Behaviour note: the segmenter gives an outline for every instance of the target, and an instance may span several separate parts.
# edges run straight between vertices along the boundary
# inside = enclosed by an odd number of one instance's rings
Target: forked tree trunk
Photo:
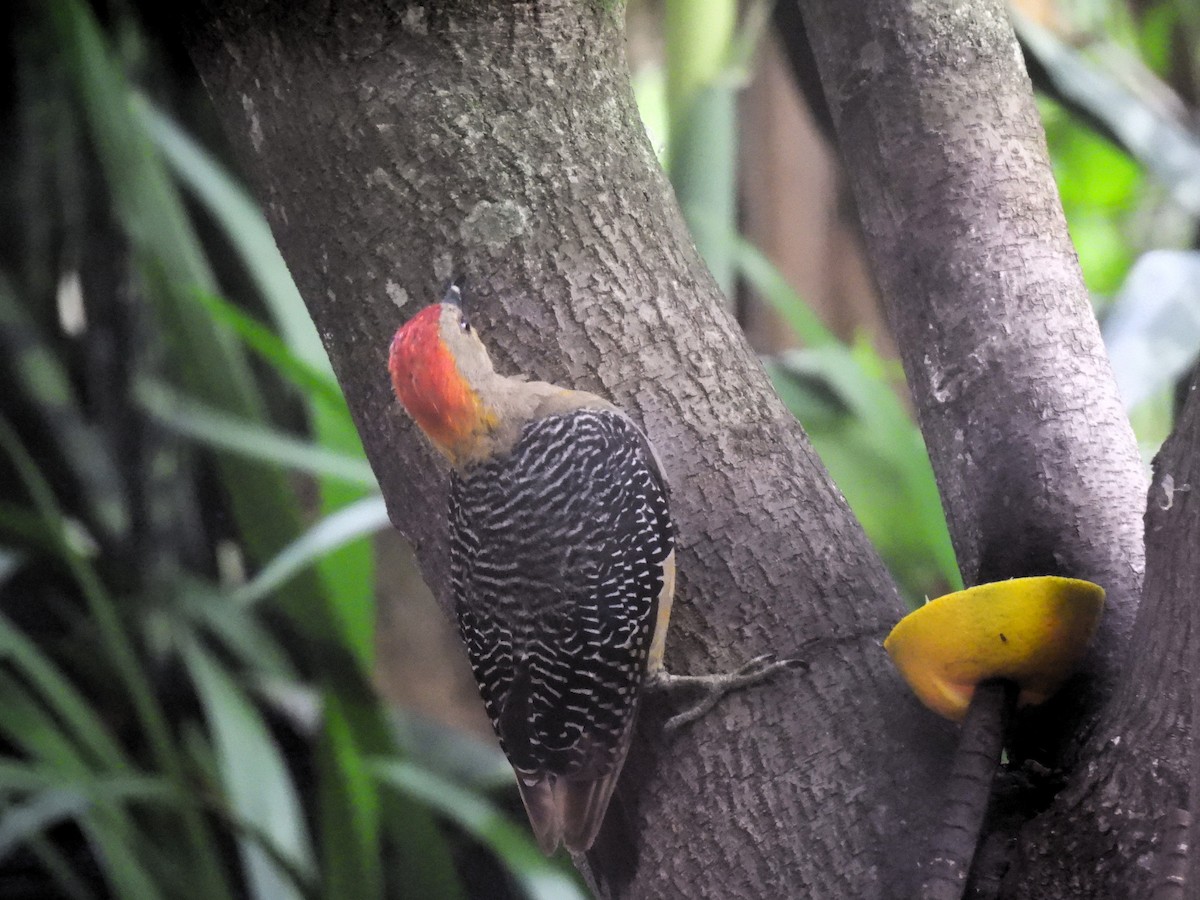
[[[681,586],[666,660],[676,672],[724,669],[761,652],[804,656],[811,668],[729,699],[712,715],[671,741],[659,734],[664,709],[648,706],[618,793],[620,810],[590,861],[590,878],[610,896],[766,896],[787,884],[799,896],[872,896],[891,891],[920,825],[949,733],[910,699],[878,644],[902,610],[893,585],[733,322],[694,250],[638,119],[624,64],[622,7],[590,2],[385,4],[370,0],[312,5],[305,13],[281,3],[212,3],[189,26],[188,43],[210,93],[253,174],[279,243],[323,337],[399,529],[414,542],[428,581],[445,600],[444,471],[391,397],[385,365],[388,342],[397,324],[433,298],[450,275],[467,275],[477,324],[501,368],[608,394],[643,422],[665,460],[679,532]]]
[[[692,246],[638,121],[623,61],[622,6],[593,0],[313,3],[208,1],[191,16],[187,41],[206,84],[256,182],[280,244],[329,352],[398,528],[415,543],[428,581],[445,600],[444,471],[392,399],[384,363],[391,332],[455,274],[469,277],[477,323],[501,368],[608,394],[643,422],[664,457],[681,538],[681,587],[667,664],[684,673],[725,668],[762,651],[804,657],[810,669],[734,697],[673,741],[659,733],[665,709],[648,707],[602,840],[584,867],[599,894],[638,897],[902,897],[911,893],[953,732],[916,704],[887,663],[878,642],[902,611],[893,585],[730,318]],[[946,193],[920,209],[921,227],[943,238],[937,258],[889,253],[887,239],[873,241],[883,284],[923,292],[932,285],[907,274],[926,265],[939,275],[932,294],[973,314],[893,307],[970,578],[1050,555],[1062,568],[1108,581],[1115,607],[1099,661],[1111,684],[1120,637],[1128,632],[1140,578],[1140,475],[1072,262],[1024,82],[1000,21],[978,35],[965,5],[961,25],[972,53],[915,59],[893,77],[913,80],[928,66],[977,57],[1005,87],[1005,116],[978,111],[979,95],[965,90],[942,98],[916,184]],[[853,96],[868,96],[898,48],[881,36],[874,46],[850,46],[840,30],[867,26],[826,10],[817,18],[855,67],[834,77]],[[1027,354],[1002,326],[1029,322],[1070,334],[1082,361],[1062,357],[1054,333],[1040,333]],[[863,155],[896,158],[920,150],[858,121]],[[960,179],[990,146],[1025,166],[992,190],[1003,166]],[[909,106],[921,135],[921,93],[912,87],[888,101]],[[1027,538],[1030,509],[1064,531],[1048,542],[1046,526]],[[985,407],[972,414],[969,398],[977,385],[993,385]],[[976,473],[959,479],[954,461],[970,450]],[[1002,464],[1000,483],[980,485],[977,470]],[[954,415],[944,427],[927,400],[935,394]],[[1019,549],[990,565],[1003,534]],[[1006,209],[1020,210],[1010,228],[991,229]],[[865,216],[902,214],[873,208],[860,191]],[[1059,377],[1052,365],[1067,360],[1071,378]],[[1007,442],[1019,450],[1010,462],[997,445]],[[1086,694],[1092,711],[1108,687]],[[958,102],[970,127],[954,124]],[[950,132],[960,141],[931,151]]]

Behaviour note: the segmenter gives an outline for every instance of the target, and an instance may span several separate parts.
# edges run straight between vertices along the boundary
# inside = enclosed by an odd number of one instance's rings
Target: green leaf
[[[198,290],[194,295],[197,302],[206,309],[214,321],[233,332],[250,349],[273,366],[278,373],[292,382],[311,402],[318,402],[344,412],[348,421],[349,415],[344,398],[331,372],[316,367],[294,353],[282,339],[254,318],[221,296]]]
[[[94,775],[58,724],[13,677],[0,669],[0,733],[10,745],[31,758],[32,763],[0,759],[0,794],[37,791],[74,785],[78,790],[81,786],[94,784]],[[114,893],[119,896],[158,897],[160,893],[142,862],[130,850],[136,830],[128,816],[118,808],[93,809],[88,807],[91,814],[80,818],[80,826],[91,838],[99,862]],[[128,890],[142,891],[134,894],[121,893]]]
[[[382,897],[383,875],[380,863],[380,808],[378,796],[367,769],[351,723],[349,706],[338,693],[327,691],[324,696],[324,725],[319,741],[317,758],[322,857],[323,895],[327,897],[353,897],[367,900]]]
[[[880,358],[866,341],[849,348],[834,336],[794,292],[773,265],[743,239],[731,238],[737,242],[737,263],[746,279],[779,313],[807,346],[804,350],[788,352],[773,360],[767,368],[784,400],[803,425],[817,453],[901,587],[910,605],[918,605],[925,596],[959,588],[962,584],[936,484],[921,435],[893,388],[902,378],[897,366]]]
[[[404,756],[415,764],[472,791],[483,792],[513,788],[514,774],[508,760],[493,741],[487,742],[435,720],[404,709],[391,710],[391,719],[397,744],[404,752]]]
[[[1168,188],[1175,202],[1195,216],[1200,215],[1200,141],[1187,123],[1164,111],[1161,105],[1148,103],[1113,73],[1088,60],[1082,53],[1062,42],[1050,31],[1015,12],[1011,18],[1025,47],[1036,56],[1061,92],[1105,125],[1121,142],[1124,147]],[[1149,77],[1143,68],[1137,72],[1143,79]]]
[[[364,672],[374,669],[375,633],[375,566],[373,545],[364,534],[360,539],[347,542],[318,557],[317,566],[326,587],[332,616],[336,618],[352,650],[357,656]],[[357,432],[347,412],[315,404],[312,408],[314,429],[322,446],[363,459],[364,453]],[[322,514],[330,515],[355,504],[368,495],[361,487],[324,477],[318,481]]]
[[[278,589],[298,572],[314,564],[327,553],[388,526],[389,522],[385,502],[381,496],[375,495],[358,501],[324,518],[270,561],[255,578],[233,594],[234,601],[243,604],[252,604]]]
[[[49,450],[61,457],[79,485],[83,502],[78,514],[83,516],[108,539],[119,539],[126,535],[130,525],[130,515],[122,492],[123,483],[108,447],[85,418],[67,372],[39,330],[33,317],[18,302],[5,278],[0,275],[0,351],[11,380],[6,389],[26,398],[46,430],[54,437],[49,443]]]
[[[162,425],[177,433],[218,449],[270,463],[275,466],[326,476],[366,488],[377,486],[371,468],[365,460],[332,451],[271,429],[256,422],[226,413],[177,392],[162,383],[146,380],[135,387],[135,400],[144,411]]]
[[[276,743],[254,707],[231,678],[197,643],[185,647],[185,657],[211,730],[227,799],[239,818],[253,827],[261,840],[269,841],[275,853],[291,863],[294,870],[308,877],[313,874],[313,856],[300,799]],[[239,847],[252,893],[263,900],[274,898],[300,900],[303,891],[255,840],[239,838]]]
[[[32,551],[53,555],[58,554],[61,549],[60,532],[49,526],[38,513],[21,505],[0,501],[0,531],[9,539],[22,545],[22,550],[12,552]]]
[[[91,814],[96,804],[151,802],[160,803],[173,797],[169,787],[163,780],[153,776],[127,776],[109,777],[89,775],[76,781],[64,779],[62,771],[55,769],[44,769],[24,763],[8,763],[0,767],[0,795],[15,792],[29,795],[26,800],[6,806],[0,816],[0,861],[39,834],[63,821],[84,819]]]
[[[784,320],[787,325],[806,346],[813,349],[826,346],[844,346],[841,342],[791,287],[781,272],[754,246],[736,234],[731,233],[726,237],[733,245],[736,262],[740,273],[749,283],[775,310]]]
[[[371,770],[379,781],[439,812],[488,847],[505,865],[532,900],[581,900],[585,895],[572,880],[542,855],[526,835],[525,830],[513,824],[486,800],[408,761],[389,759],[372,760]]]
[[[52,535],[60,555],[68,565],[85,598],[105,651],[134,703],[146,732],[162,761],[167,762],[174,758],[165,718],[148,686],[149,680],[144,673],[132,643],[125,631],[115,604],[97,574],[71,541],[69,523],[65,518],[48,483],[8,422],[0,417],[0,448],[7,454]]]
[[[93,771],[71,738],[54,718],[36,699],[30,690],[5,669],[0,669],[0,701],[3,705],[0,721],[0,737],[17,752],[36,763],[36,767],[0,760],[0,783],[12,789],[34,790],[47,786],[45,781],[20,782],[20,778],[35,779],[43,772],[53,771],[60,781],[83,778]]]
[[[733,297],[735,266],[725,234],[735,229],[736,209],[737,139],[736,114],[738,85],[736,57],[740,49],[736,40],[738,0],[667,0],[662,12],[666,49],[666,82],[669,129],[667,170],[677,199],[698,248],[725,297]]]
[[[240,311],[216,297],[199,293],[198,298],[216,321],[231,329],[251,348],[306,392],[313,428],[319,444],[326,449],[364,458],[360,441],[309,317],[263,218],[240,186],[201,148],[160,113],[142,103],[139,112],[177,172],[221,222],[269,304],[283,341]],[[317,628],[331,617],[339,622],[364,667],[373,666],[375,608],[373,549],[363,540],[326,553],[316,563],[325,590],[328,612],[298,604],[294,614],[316,619]],[[367,490],[330,476],[318,477],[322,513],[330,513],[363,497]]]
[[[96,849],[99,861],[111,888],[112,896],[142,900],[156,900],[165,896],[141,858],[136,847],[112,833],[104,822],[89,818],[84,821],[82,829]]]
[[[175,172],[221,225],[272,312],[276,324],[291,354],[327,377],[333,376],[324,348],[270,230],[256,203],[221,165],[163,112],[153,107],[145,97],[138,95],[133,98],[132,110]]]
[[[258,676],[299,684],[300,677],[267,625],[254,611],[231,601],[230,597],[215,586],[181,577],[176,602],[179,611],[191,625],[214,640],[239,663]],[[183,627],[185,635],[193,630],[188,627]]]
[[[644,128],[660,164],[666,169],[669,148],[668,125],[668,114],[665,71],[661,65],[651,63],[645,64],[632,73],[631,79],[638,111]]]
[[[294,355],[280,339],[242,312],[218,297],[200,294],[197,299],[209,309],[215,320],[235,331],[247,346],[272,363],[278,371],[307,393],[314,432],[323,448],[363,459],[364,455],[356,429],[337,384]],[[325,589],[327,612],[296,609],[295,615],[313,615],[319,628],[331,617],[337,620],[364,668],[373,667],[375,610],[374,603],[374,550],[367,540],[359,540],[330,550],[315,560]],[[319,486],[322,513],[331,513],[352,503],[368,493],[364,488],[330,477],[320,477]]]
[[[184,795],[161,776],[129,772],[107,773],[95,771],[82,764],[82,760],[71,751],[59,758],[38,752],[40,742],[34,740],[29,744],[38,760],[34,762],[12,759],[0,760],[0,794],[43,792],[60,790],[79,795],[90,804],[119,802],[160,803],[179,801]],[[5,697],[39,716],[44,715],[19,688],[14,690],[15,682],[6,678],[3,682]]]
[[[70,540],[69,526],[48,483],[8,422],[0,416],[0,447],[7,455],[43,519],[50,528],[61,557],[67,565],[83,596],[100,645],[117,680],[127,694],[155,761],[174,784],[183,789],[186,783],[181,757],[175,745],[163,709],[150,687],[151,682],[121,619],[117,606],[95,571]],[[180,809],[184,833],[192,852],[197,884],[213,900],[231,896],[220,862],[220,855],[206,824],[191,806]],[[0,717],[0,724],[8,726],[12,710],[6,705],[0,705],[5,714]],[[133,877],[137,874],[121,867],[113,877]],[[19,730],[11,736],[18,742],[22,736]],[[119,863],[120,847],[115,858]]]
[[[168,358],[185,386],[199,400],[256,423],[267,421],[266,408],[242,349],[233,336],[217,327],[193,297],[197,290],[216,294],[216,281],[178,193],[155,146],[135,110],[130,87],[90,9],[78,0],[54,0],[49,6],[56,35],[79,96],[99,162],[110,191],[115,214],[129,240],[139,277],[168,341]],[[283,472],[243,456],[222,453],[217,459],[249,557],[256,563],[278,551],[296,529],[299,518],[297,503]],[[297,585],[295,590],[312,592],[312,585]]]
[[[395,743],[383,710],[362,674],[350,667],[327,675],[322,694],[323,724],[317,753],[318,819],[320,823],[325,897],[377,897],[384,888],[384,871],[379,863],[381,840],[386,836],[387,874],[396,878],[386,896],[436,897],[440,900],[455,900],[463,896],[445,838],[425,808],[395,793],[380,794],[367,765],[367,758],[395,754]]]
[[[105,723],[87,701],[44,653],[6,618],[0,614],[0,657],[14,666],[63,724],[64,730],[93,764],[110,769],[129,769],[130,764]]]
[[[443,830],[425,807],[408,797],[393,791],[380,791],[380,800],[382,827],[387,840],[385,851],[394,868],[389,866],[388,896],[436,897],[440,900],[469,900],[457,873],[454,854]]]

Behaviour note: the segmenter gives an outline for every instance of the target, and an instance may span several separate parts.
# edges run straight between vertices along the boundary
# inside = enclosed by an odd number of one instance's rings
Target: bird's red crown
[[[486,431],[492,418],[478,394],[463,376],[453,353],[442,334],[444,304],[434,304],[422,310],[396,332],[390,347],[389,370],[395,394],[412,417],[434,444],[453,460],[460,456],[477,436]]]

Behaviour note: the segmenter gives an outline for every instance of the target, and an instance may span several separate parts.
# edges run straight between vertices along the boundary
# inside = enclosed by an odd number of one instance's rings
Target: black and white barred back
[[[511,453],[454,476],[450,494],[451,575],[459,626],[487,711],[507,756],[522,778],[560,777],[574,780],[603,777],[622,762],[644,675],[667,558],[675,546],[666,486],[644,436],[621,412],[586,408],[528,423]]]

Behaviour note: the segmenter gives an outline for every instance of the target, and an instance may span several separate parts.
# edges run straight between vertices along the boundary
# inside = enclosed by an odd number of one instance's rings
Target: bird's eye
[[[471,326],[468,319],[464,316],[460,316],[460,328],[463,333],[470,333],[471,329]]]

